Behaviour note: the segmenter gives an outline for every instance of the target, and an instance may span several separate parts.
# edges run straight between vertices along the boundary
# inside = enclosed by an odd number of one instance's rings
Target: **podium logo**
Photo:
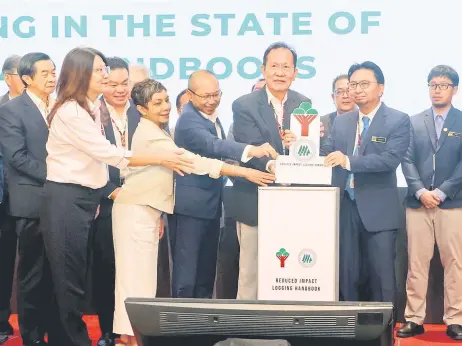
[[[299,161],[310,161],[313,157],[317,155],[317,152],[316,147],[314,142],[310,140],[305,138],[302,138],[295,142],[293,153],[294,157]]]
[[[312,104],[309,102],[303,102],[292,113],[293,115],[301,125],[301,137],[309,137],[309,129],[310,125],[315,119],[318,115],[318,111],[312,108]]]
[[[316,254],[313,250],[309,249],[302,249],[304,250],[300,251],[299,256],[298,255],[299,262],[302,267],[309,268],[313,267],[316,263],[317,259],[317,255]]]
[[[276,257],[279,259],[280,263],[280,267],[283,268],[285,267],[285,262],[287,258],[288,258],[290,254],[283,248],[282,248],[276,253]]]

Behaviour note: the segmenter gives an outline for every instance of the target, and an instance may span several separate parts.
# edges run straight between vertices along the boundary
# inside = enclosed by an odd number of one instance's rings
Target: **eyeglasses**
[[[371,85],[369,84],[376,83],[377,85],[377,82],[366,81],[362,81],[360,82],[350,82],[348,85],[350,91],[352,90],[356,90],[356,89],[358,86],[359,85],[362,90],[366,89]]]
[[[94,69],[93,68],[93,72],[97,73],[98,74],[109,74],[110,72],[110,67],[108,66],[104,66],[106,67],[102,67]]]
[[[10,76],[16,75],[20,75],[17,73],[5,73],[5,75],[12,75]]]
[[[450,87],[448,86],[454,87],[454,84],[447,83],[435,84],[431,83],[433,84],[428,84],[429,89],[434,90],[436,90],[438,88],[441,90],[446,90]]]
[[[221,98],[222,94],[222,91],[220,90],[213,94],[205,95],[200,95],[193,91],[194,90],[188,89],[189,91],[198,97],[204,100],[208,100],[209,99],[213,100],[217,100]]]
[[[334,92],[335,95],[338,96],[344,96],[342,95],[347,94],[348,96],[349,90],[350,89],[336,89]]]

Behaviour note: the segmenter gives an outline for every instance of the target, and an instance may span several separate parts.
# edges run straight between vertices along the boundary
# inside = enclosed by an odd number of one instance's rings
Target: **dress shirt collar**
[[[367,116],[370,120],[371,123],[378,110],[381,107],[382,103],[383,102],[379,102],[379,103],[376,108],[372,110],[369,114],[363,114],[359,109],[359,117],[361,121],[363,117]]]
[[[93,102],[89,99],[87,97],[87,102],[90,109],[91,114],[96,118],[100,118],[100,110],[101,102],[99,98],[94,101],[96,102]]]
[[[54,100],[49,94],[48,99],[48,105],[39,97],[35,94],[29,90],[26,90],[27,95],[29,96],[38,109],[42,111],[49,112],[53,106],[55,101]]]
[[[452,108],[452,105],[451,107],[447,109],[447,110],[442,113],[434,108],[433,106],[432,108],[433,114],[435,121],[437,115],[441,115],[443,119],[443,121],[445,121],[447,116],[449,112]]]
[[[217,120],[217,112],[213,113],[215,114],[209,115],[201,111],[199,111],[202,116],[206,119],[210,121],[215,124]]]
[[[105,100],[106,105],[109,113],[110,115],[115,121],[120,120],[121,120],[118,115],[118,114],[113,106],[111,105]],[[126,104],[125,104],[122,116],[122,120],[126,119],[127,117],[127,112],[130,107],[130,102],[127,100]]]
[[[276,104],[281,104],[281,102],[271,93],[267,87],[265,87],[266,92],[268,97],[268,103],[269,105]],[[282,101],[282,105],[284,105],[287,100],[287,96],[288,94],[287,91]]]

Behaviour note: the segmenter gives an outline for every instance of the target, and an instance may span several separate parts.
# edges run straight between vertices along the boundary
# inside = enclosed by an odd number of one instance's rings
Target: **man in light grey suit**
[[[348,75],[342,74],[335,78],[332,84],[332,94],[331,96],[336,107],[336,111],[325,115],[320,118],[321,122],[324,127],[324,136],[328,137],[336,117],[345,113],[353,111],[355,109],[355,105],[353,101],[350,97],[348,87]]]
[[[460,227],[462,216],[462,112],[452,106],[452,98],[458,91],[459,77],[456,71],[448,66],[440,65],[431,70],[428,77],[428,84],[432,104],[431,108],[411,118],[411,139],[409,149],[402,165],[402,169],[408,185],[408,193],[406,199],[406,211],[409,260],[407,286],[407,304],[405,312],[406,323],[397,332],[397,337],[410,337],[424,333],[423,323],[426,311],[425,301],[427,293],[429,269],[436,240],[444,270],[444,298],[445,304],[444,321],[447,326],[447,335],[456,340],[462,340],[462,234]]]

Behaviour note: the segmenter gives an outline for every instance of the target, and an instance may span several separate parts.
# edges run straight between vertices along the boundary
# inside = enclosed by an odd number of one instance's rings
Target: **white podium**
[[[259,203],[258,212],[258,300],[301,301],[338,301],[339,206],[339,189],[332,187],[267,187],[259,188],[258,197]]]

